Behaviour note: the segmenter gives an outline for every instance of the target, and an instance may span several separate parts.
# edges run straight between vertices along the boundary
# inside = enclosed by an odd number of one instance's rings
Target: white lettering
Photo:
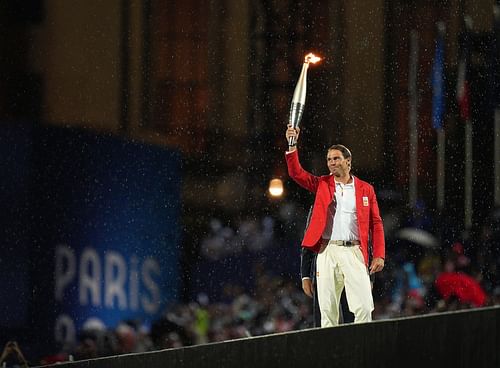
[[[151,295],[150,299],[144,294],[141,299],[142,305],[144,309],[147,313],[152,314],[158,312],[160,305],[161,296],[159,287],[152,277],[153,273],[158,276],[160,275],[160,268],[158,263],[155,259],[151,258],[147,258],[144,262],[142,268],[142,277],[144,285],[149,291]]]
[[[64,294],[64,290],[73,279],[76,273],[76,259],[74,251],[66,245],[59,245],[56,247],[55,282],[55,299],[62,302]]]
[[[131,256],[131,262],[129,280],[129,291],[130,299],[129,306],[133,311],[137,311],[139,308],[139,281],[138,264],[139,262],[136,256]]]
[[[162,291],[158,281],[161,274],[161,268],[159,262],[152,257],[142,259],[133,254],[126,258],[120,252],[109,250],[103,250],[104,254],[98,253],[98,249],[90,247],[84,248],[79,257],[76,251],[65,244],[55,246],[55,284],[54,288],[55,298],[58,302],[63,303],[70,297],[69,291],[71,287],[78,291],[79,306],[104,307],[109,310],[115,309],[120,310],[140,311],[152,315],[160,310],[162,299]],[[67,319],[62,315],[58,326],[61,332],[71,328]]]
[[[127,307],[126,294],[125,290],[126,272],[127,272],[124,258],[118,253],[114,251],[108,251],[105,256],[105,303],[106,307],[113,308],[114,306],[114,298],[118,298],[118,308],[124,311]]]
[[[68,344],[73,345],[76,339],[76,331],[74,323],[70,316],[62,314],[57,317],[55,322],[54,333],[55,341],[60,344],[64,345]]]
[[[92,306],[100,306],[101,302],[100,298],[101,292],[101,266],[97,252],[91,248],[85,248],[81,255],[79,274],[79,301],[82,306],[89,304],[88,296],[90,293],[91,301]]]

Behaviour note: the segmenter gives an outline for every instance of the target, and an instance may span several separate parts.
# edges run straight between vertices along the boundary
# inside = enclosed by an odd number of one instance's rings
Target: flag
[[[445,108],[445,86],[444,81],[445,77],[444,72],[444,49],[445,45],[444,38],[444,31],[443,26],[439,28],[436,43],[435,55],[432,70],[432,119],[433,127],[437,130],[443,128],[443,120]]]
[[[444,207],[445,185],[445,133],[443,129],[445,110],[445,75],[444,71],[445,55],[445,23],[441,21],[437,23],[437,32],[435,55],[432,70],[432,123],[437,132],[436,189],[436,208],[441,212]]]
[[[471,117],[470,100],[470,88],[468,80],[468,67],[470,51],[470,37],[468,29],[466,28],[463,34],[462,45],[461,45],[458,63],[457,83],[456,90],[456,95],[457,103],[459,108],[460,116],[464,121],[469,121]]]

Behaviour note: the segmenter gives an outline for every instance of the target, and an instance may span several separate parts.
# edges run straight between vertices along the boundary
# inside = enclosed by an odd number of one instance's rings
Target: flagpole
[[[495,206],[500,207],[500,108],[497,106],[495,109],[495,117],[494,140],[494,171],[495,175],[494,184],[494,198]]]
[[[464,15],[464,29],[463,33],[464,37],[458,62],[457,89],[456,95],[460,113],[460,117],[465,124],[464,131],[464,223],[465,236],[468,236],[472,227],[473,211],[473,197],[472,192],[473,170],[473,132],[471,108],[470,88],[468,80],[470,77],[468,72],[470,59],[470,34],[472,27],[472,21],[470,17]]]
[[[436,168],[437,182],[436,203],[437,209],[440,213],[444,210],[445,192],[445,132],[443,128],[437,129],[437,163]]]
[[[465,163],[464,196],[464,220],[465,230],[468,231],[472,228],[472,218],[473,214],[472,205],[472,188],[473,168],[472,161],[473,163],[472,148],[472,134],[473,136],[472,127],[472,123],[471,119],[467,119],[465,123]]]
[[[468,107],[469,111],[465,124],[465,167],[464,190],[464,224],[467,235],[472,227],[473,211],[472,185],[473,177],[473,132],[471,108],[470,93],[469,86],[467,86],[468,102]],[[467,59],[466,68],[469,69],[470,57],[470,33],[472,29],[472,21],[469,16],[465,16],[464,19],[465,30],[467,39]],[[466,84],[469,78],[468,71],[466,71]]]
[[[493,7],[494,21],[495,53],[494,58],[495,62],[494,67],[494,76],[495,80],[494,91],[495,110],[494,121],[494,203],[498,208],[500,205],[500,104],[499,100],[500,88],[500,70],[500,1],[497,0]]]
[[[417,86],[418,68],[418,32],[412,29],[410,39],[409,79],[408,83],[409,101],[409,201],[411,208],[415,207],[417,201],[418,191],[418,128],[417,124],[418,118],[418,90]]]

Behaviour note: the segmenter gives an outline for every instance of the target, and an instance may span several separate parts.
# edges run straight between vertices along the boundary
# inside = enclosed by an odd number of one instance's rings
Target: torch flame
[[[312,63],[314,64],[320,61],[321,59],[321,58],[317,56],[312,53],[310,53],[305,56],[305,60],[304,63]]]

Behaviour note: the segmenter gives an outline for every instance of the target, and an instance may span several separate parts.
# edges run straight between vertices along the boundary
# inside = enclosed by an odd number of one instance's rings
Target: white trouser
[[[344,285],[349,309],[355,316],[355,323],[362,322],[368,322],[372,320],[371,313],[374,308],[370,279],[361,250],[359,246],[340,246],[329,243],[326,247],[317,257],[317,272],[316,276],[317,282],[318,301],[321,314],[321,327],[338,326],[339,316],[339,307],[341,295]]]

